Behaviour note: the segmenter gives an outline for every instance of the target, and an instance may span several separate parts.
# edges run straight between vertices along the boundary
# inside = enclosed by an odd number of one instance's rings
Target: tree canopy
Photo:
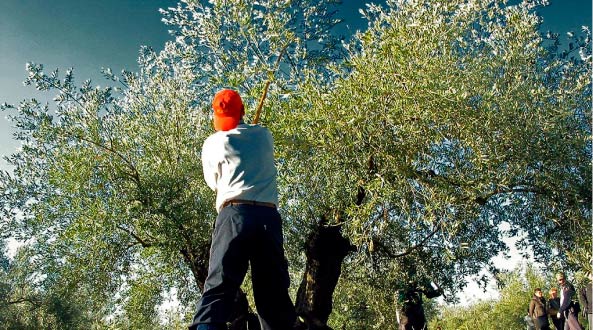
[[[308,261],[303,253],[309,233],[318,228],[337,228],[356,250],[346,256],[335,295],[333,325],[357,326],[363,322],[385,328],[393,325],[393,305],[397,292],[432,281],[451,302],[469,277],[486,268],[497,274],[491,258],[506,249],[501,224],[510,224],[510,234],[528,233],[521,243],[534,249],[537,259],[555,268],[590,269],[591,167],[591,55],[589,30],[575,37],[576,48],[561,50],[557,36],[542,36],[533,0],[512,6],[503,1],[387,1],[385,6],[369,5],[363,12],[370,26],[348,42],[336,33],[335,1],[213,1],[183,1],[176,7],[163,12],[164,21],[171,26],[173,39],[158,53],[143,47],[139,60],[140,72],[105,73],[114,86],[96,89],[89,80],[77,86],[72,71],[46,73],[42,65],[28,64],[27,84],[57,93],[52,105],[28,99],[18,105],[13,120],[23,149],[7,158],[15,171],[1,175],[2,234],[27,242],[35,267],[31,269],[44,283],[53,279],[84,294],[101,317],[94,322],[112,322],[128,328],[159,327],[158,307],[167,292],[176,292],[185,313],[190,314],[207,270],[207,250],[214,213],[213,193],[203,183],[200,158],[201,143],[211,133],[210,100],[215,91],[225,86],[241,91],[251,119],[267,84],[271,85],[261,120],[274,134],[288,255],[294,279]]]

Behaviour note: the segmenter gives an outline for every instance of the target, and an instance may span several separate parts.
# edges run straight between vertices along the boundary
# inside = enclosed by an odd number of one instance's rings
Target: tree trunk
[[[210,240],[200,245],[195,248],[191,247],[190,249],[183,249],[180,251],[183,256],[186,263],[188,264],[193,275],[196,283],[199,288],[203,289],[208,272],[208,268],[210,245]]]
[[[327,322],[332,310],[333,293],[341,273],[342,262],[348,253],[355,250],[348,240],[341,235],[341,226],[326,226],[322,221],[309,236],[307,240],[306,253],[306,268],[298,290],[295,307],[300,322],[299,329],[315,330],[320,329],[329,329]]]
[[[246,295],[240,288],[235,298],[232,314],[230,322],[229,330],[259,330],[260,328],[259,321],[256,315],[250,309]],[[185,261],[189,265],[197,285],[203,290],[208,273],[208,268],[210,245],[210,240],[194,249],[186,250],[188,249],[180,250],[183,256]]]

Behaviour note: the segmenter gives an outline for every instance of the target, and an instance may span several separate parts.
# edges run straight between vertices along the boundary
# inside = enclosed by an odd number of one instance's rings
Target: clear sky
[[[169,37],[166,26],[161,22],[158,9],[176,6],[177,0],[0,0],[0,103],[16,104],[25,98],[40,97],[31,86],[24,87],[22,83],[25,78],[25,63],[32,62],[44,64],[47,71],[59,68],[62,72],[73,66],[78,83],[91,77],[96,84],[105,84],[100,75],[100,68],[109,66],[115,73],[125,69],[133,71],[137,69],[136,59],[141,45],[147,45],[159,50]],[[582,25],[591,26],[591,0],[551,0],[551,5],[541,10],[544,20],[544,28],[560,33],[579,30]],[[13,130],[9,121],[5,119],[7,113],[1,113],[0,118],[0,155],[8,155],[16,150],[17,144],[12,138]],[[348,26],[360,28],[364,24],[357,10],[368,1],[358,0],[344,0],[340,10]],[[7,169],[6,162],[2,159],[0,163],[0,169]]]

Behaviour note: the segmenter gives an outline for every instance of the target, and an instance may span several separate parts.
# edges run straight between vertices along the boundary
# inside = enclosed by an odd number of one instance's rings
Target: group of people
[[[554,287],[549,290],[549,298],[547,302],[543,295],[541,288],[535,288],[533,297],[530,302],[526,319],[528,325],[528,329],[547,330],[551,329],[549,318],[556,330],[585,330],[579,321],[578,316],[580,311],[589,324],[589,328],[593,327],[592,289],[591,274],[589,276],[590,281],[587,285],[578,290],[578,295],[573,284],[567,281],[565,273],[557,273],[556,278],[560,291]]]

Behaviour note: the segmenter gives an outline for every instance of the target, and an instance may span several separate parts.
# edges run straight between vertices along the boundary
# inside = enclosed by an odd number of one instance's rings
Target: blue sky
[[[100,77],[100,68],[109,67],[118,72],[125,68],[132,71],[137,69],[136,60],[140,46],[147,45],[159,50],[168,38],[167,28],[161,21],[158,9],[175,6],[177,0],[0,0],[0,103],[16,104],[26,98],[39,97],[32,87],[24,87],[22,82],[25,78],[25,63],[32,62],[44,64],[47,70],[73,68],[78,82],[92,77],[95,84],[106,84]],[[544,28],[557,32],[578,31],[582,25],[591,26],[591,0],[552,0],[550,6],[540,10],[544,20]],[[11,123],[5,119],[6,113],[1,113],[0,118],[0,155],[6,155],[16,151],[17,144],[12,138]],[[350,26],[362,27],[363,23],[357,10],[368,1],[352,0],[343,0],[344,4],[340,8],[341,14]],[[6,162],[0,159],[0,169],[6,169]]]

